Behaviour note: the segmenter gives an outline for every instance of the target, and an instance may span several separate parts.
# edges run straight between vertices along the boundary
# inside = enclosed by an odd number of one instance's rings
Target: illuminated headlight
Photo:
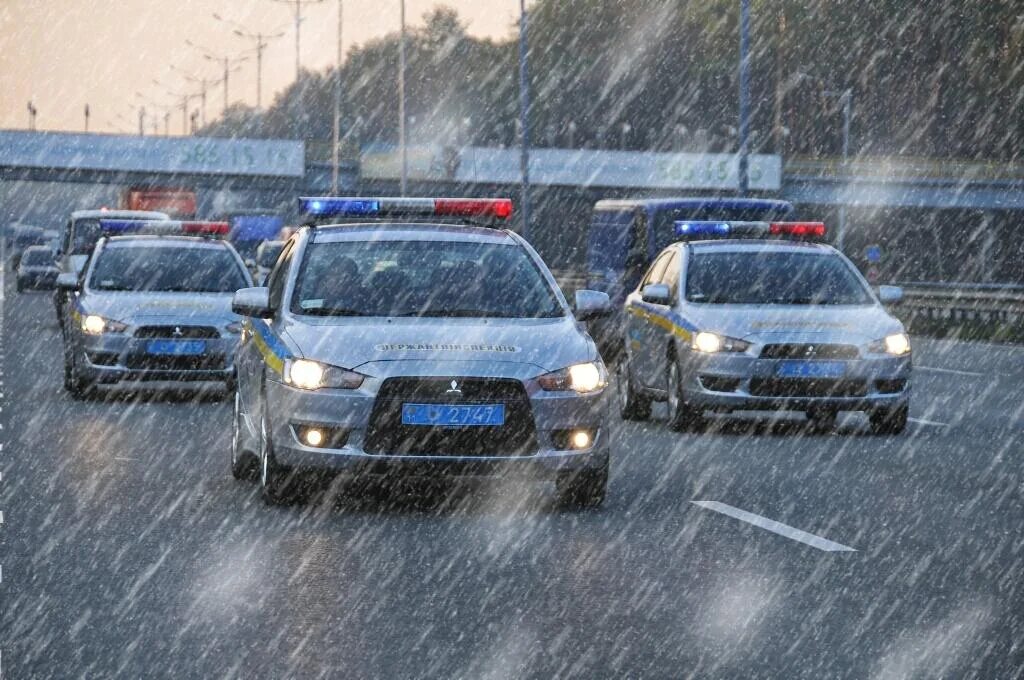
[[[334,366],[325,365],[318,362],[304,359],[299,359],[286,362],[284,378],[286,382],[301,389],[312,390],[323,388],[356,389],[362,384],[364,378],[361,374]]]
[[[583,394],[597,391],[607,386],[607,373],[602,361],[597,361],[578,364],[540,376],[537,381],[545,391],[567,391],[571,390]]]
[[[120,333],[127,329],[127,325],[120,322],[106,319],[98,315],[94,315],[90,314],[83,317],[81,323],[81,328],[84,333],[88,335],[100,335],[104,333]]]
[[[691,346],[693,350],[705,353],[732,352],[744,352],[749,348],[750,344],[742,340],[719,335],[711,332],[702,331],[695,334],[692,339]]]
[[[874,342],[869,346],[869,350],[874,353],[884,353],[896,356],[901,356],[909,353],[911,349],[909,337],[904,332],[887,336],[883,339]]]

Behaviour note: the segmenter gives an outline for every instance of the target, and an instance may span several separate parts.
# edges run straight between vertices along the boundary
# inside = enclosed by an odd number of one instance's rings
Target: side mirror
[[[894,305],[900,303],[903,298],[903,290],[900,286],[880,285],[878,291],[878,295],[880,302],[884,305]]]
[[[60,290],[68,292],[78,291],[80,288],[80,284],[78,274],[70,272],[63,272],[58,275],[56,282],[56,287]]]
[[[265,287],[253,287],[237,290],[232,300],[232,311],[242,316],[257,318],[264,318],[272,316],[274,310],[270,307],[269,296],[269,289]]]
[[[582,289],[575,292],[575,318],[580,321],[585,321],[610,315],[612,310],[610,298],[607,293],[591,290]]]
[[[671,304],[671,293],[668,285],[659,283],[652,283],[644,287],[641,292],[642,301],[652,304],[667,305]]]

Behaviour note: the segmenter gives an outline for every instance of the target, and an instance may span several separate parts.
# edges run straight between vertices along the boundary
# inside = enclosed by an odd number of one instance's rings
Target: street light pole
[[[842,107],[843,118],[842,139],[842,159],[845,172],[849,156],[850,134],[850,126],[852,111],[852,90],[848,88],[842,91],[823,91],[823,95],[837,98]],[[845,199],[841,198],[839,206],[839,222],[836,243],[837,249],[842,251],[845,243],[846,223],[847,214]]]
[[[339,192],[340,134],[341,81],[341,67],[343,55],[342,29],[343,25],[343,0],[338,0],[337,7],[337,48],[334,85],[334,104],[332,138],[332,194],[337,196]]]
[[[406,137],[405,82],[405,42],[406,37],[405,24],[405,0],[400,0],[400,27],[398,84],[399,88],[399,142],[401,157],[400,195],[405,196],[407,191],[408,169],[407,141]]]
[[[256,97],[256,105],[257,109],[261,108],[262,62],[263,50],[268,46],[269,41],[284,36],[281,30],[269,35],[262,32],[253,32],[237,22],[223,17],[217,13],[212,13],[213,18],[232,27],[234,34],[239,37],[254,42],[253,49],[256,55],[257,76],[256,83],[257,88]]]
[[[89,125],[90,111],[88,103],[86,103],[84,109],[84,132],[89,133]]]
[[[750,12],[749,0],[740,0],[740,27],[739,66],[739,130],[738,188],[740,196],[745,196],[749,191],[749,160],[748,156],[749,118],[749,35]]]
[[[294,11],[294,22],[296,35],[295,48],[296,81],[298,81],[301,71],[301,58],[300,41],[302,17],[302,6],[303,0],[275,0],[276,2],[293,5]],[[317,4],[325,0],[304,0],[308,4]]]
[[[530,215],[529,192],[530,187],[529,172],[529,112],[528,71],[528,17],[526,7],[526,0],[520,0],[519,62],[520,116],[520,136],[521,196],[521,205],[523,220],[523,237],[528,239],[530,234]]]

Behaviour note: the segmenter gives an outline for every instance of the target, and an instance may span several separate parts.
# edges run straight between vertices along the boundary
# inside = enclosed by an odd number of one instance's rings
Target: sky
[[[249,51],[249,57],[228,80],[230,101],[256,105],[256,70],[251,41],[233,35],[232,26],[213,17],[214,13],[255,33],[284,33],[264,50],[262,103],[264,107],[295,78],[295,34],[293,5],[273,0],[183,0],[176,2],[149,0],[0,0],[0,129],[25,129],[29,123],[28,104],[31,100],[37,112],[37,129],[82,131],[86,104],[90,107],[89,131],[137,133],[140,105],[149,111],[178,102],[170,120],[170,134],[181,134],[183,124],[179,94],[199,92],[200,84],[186,78],[220,80],[224,67],[205,59],[200,51],[186,44],[187,39],[217,55],[235,55]],[[520,0],[406,0],[407,26],[422,26],[424,14],[441,3],[457,10],[472,35],[501,39],[512,35]],[[301,59],[303,68],[319,70],[335,63],[338,0],[302,1]],[[343,0],[343,49],[398,30],[400,22],[399,0]],[[219,82],[207,88],[206,118],[216,118],[223,106],[223,87]],[[155,122],[163,134],[163,110],[145,124],[149,135]],[[197,98],[192,109],[201,108]]]

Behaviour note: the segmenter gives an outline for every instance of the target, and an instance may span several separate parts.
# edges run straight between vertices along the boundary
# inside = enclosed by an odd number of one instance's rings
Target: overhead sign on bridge
[[[0,131],[0,166],[12,167],[176,174],[302,177],[305,171],[304,143],[300,141],[282,140],[233,139],[201,137],[169,137],[13,131]]]
[[[567,149],[532,149],[530,153],[530,178],[533,183],[544,185],[620,187],[630,188],[738,190],[738,156],[733,154],[666,153]],[[520,150],[477,147],[418,147],[408,150],[408,176],[412,180],[507,184],[520,182]],[[777,192],[781,187],[782,171],[781,157],[776,155],[750,155],[750,189]],[[401,158],[398,150],[388,150],[364,153],[361,158],[361,175],[373,179],[398,179],[401,171]]]

